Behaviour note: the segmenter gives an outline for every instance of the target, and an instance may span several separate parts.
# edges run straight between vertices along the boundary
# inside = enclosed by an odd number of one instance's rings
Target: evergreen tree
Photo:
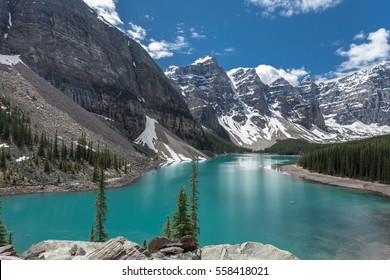
[[[11,245],[13,244],[13,233],[10,233],[9,236],[8,240],[8,244]]]
[[[163,236],[168,237],[166,238],[170,239],[172,238],[171,225],[171,221],[169,216],[167,216],[166,219],[167,219],[165,225],[164,223],[163,232]]]
[[[70,150],[69,158],[73,160],[74,158],[74,142],[72,139],[71,143]]]
[[[125,163],[124,172],[126,174],[128,174],[128,165],[129,164]]]
[[[67,147],[63,139],[62,141],[61,156],[62,160],[66,160],[67,158],[68,150],[67,152]]]
[[[44,171],[45,173],[49,173],[50,171],[50,164],[48,159],[46,156],[45,160]]]
[[[94,165],[93,174],[92,181],[94,182],[98,182],[99,178],[99,171],[98,164],[96,161]]]
[[[106,202],[107,198],[105,191],[104,172],[101,168],[99,187],[98,193],[95,200],[96,213],[95,216],[95,234],[96,238],[95,241],[98,242],[103,242],[108,238],[108,234],[105,231],[105,225],[104,225],[107,219],[106,217],[107,211],[107,206]]]
[[[43,133],[42,132],[40,138],[39,143],[38,156],[43,157],[45,154],[45,137]]]
[[[147,247],[147,241],[148,240],[144,239],[142,245],[142,246],[146,251],[147,249],[148,245]]]
[[[6,168],[6,156],[5,149],[3,148],[1,149],[0,158],[0,167],[5,168]]]
[[[8,244],[9,239],[7,239],[7,230],[4,222],[2,216],[2,203],[1,194],[0,196],[0,247],[8,245],[9,243]]]
[[[90,236],[90,242],[95,242],[95,237],[94,226],[91,227]]]
[[[172,237],[175,239],[179,239],[184,236],[189,235],[193,236],[192,224],[191,226],[190,218],[187,211],[188,205],[187,196],[185,188],[183,185],[181,185],[179,191],[177,198],[177,208],[174,212],[173,214]]]
[[[197,237],[200,233],[200,229],[198,223],[198,210],[199,206],[198,201],[198,193],[199,195],[197,184],[198,186],[198,175],[196,165],[194,161],[192,163],[192,171],[189,182],[190,182],[189,186],[191,191],[191,194],[189,198],[190,202],[190,209],[189,213],[192,229],[192,235],[194,239],[196,245],[198,246],[199,244]]]

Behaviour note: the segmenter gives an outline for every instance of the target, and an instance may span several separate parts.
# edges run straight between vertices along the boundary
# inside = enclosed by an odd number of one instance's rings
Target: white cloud
[[[196,30],[193,26],[191,29],[190,27],[191,37],[191,38],[196,39],[205,39],[208,37],[202,33],[204,32],[200,32],[196,31]]]
[[[354,36],[353,40],[362,40],[366,38],[366,36],[362,30],[360,33]]]
[[[308,73],[303,67],[299,69],[286,69],[288,70],[281,69],[277,69],[271,66],[267,65],[260,65],[256,68],[256,72],[262,81],[264,83],[269,85],[275,81],[280,78],[283,78],[288,81],[291,85],[296,86],[298,87],[300,78],[307,75]]]
[[[182,51],[184,49],[189,47],[189,44],[188,44],[183,36],[177,36],[176,40],[173,42],[168,42],[164,40],[161,41],[157,41],[153,39],[151,39],[151,41],[146,48],[150,55],[155,59],[159,59],[167,57],[170,57],[174,55],[174,52]]]
[[[207,38],[206,35],[196,32],[191,32],[191,38],[196,39],[205,39]]]
[[[333,7],[341,3],[343,0],[289,0],[245,0],[249,3],[263,8],[263,15],[270,16],[276,14],[289,17],[294,15],[310,13],[311,12],[321,12],[325,10]]]
[[[94,10],[100,16],[106,20],[106,21],[115,26],[122,25],[123,23],[120,18],[117,12],[116,11],[116,1],[114,0],[83,0],[86,4]]]
[[[333,80],[348,76],[349,75],[356,71],[366,69],[373,66],[383,60],[389,58],[390,54],[390,45],[388,42],[390,35],[390,31],[383,28],[381,28],[376,31],[368,34],[368,37],[362,32],[354,36],[353,40],[361,40],[366,39],[367,41],[360,44],[351,44],[348,50],[344,50],[341,48],[336,51],[338,55],[346,58],[346,61],[342,62],[337,68],[336,71],[331,71],[315,77],[317,81],[324,82]]]
[[[150,21],[154,21],[154,17],[150,15],[146,14],[148,15],[145,15],[145,19]]]
[[[235,52],[237,50],[233,47],[228,47],[226,48],[221,51],[211,51],[211,55],[218,56],[224,56],[229,55]]]
[[[233,47],[228,47],[230,48],[226,48],[225,47],[224,52],[228,53],[232,53],[235,52],[235,48]]]
[[[367,38],[368,42],[359,45],[355,44],[351,44],[348,50],[338,49],[337,52],[339,55],[347,58],[347,60],[340,65],[338,69],[340,71],[359,70],[370,66],[388,57],[390,53],[390,46],[388,42],[390,31],[383,28],[381,28],[376,31],[369,34]]]
[[[143,41],[146,37],[147,33],[145,29],[140,26],[137,25],[131,22],[129,22],[130,29],[128,31],[127,29],[127,34],[131,36],[130,37],[138,42]]]

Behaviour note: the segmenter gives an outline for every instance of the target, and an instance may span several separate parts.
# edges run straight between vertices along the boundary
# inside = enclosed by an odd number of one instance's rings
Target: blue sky
[[[256,67],[263,64],[274,66],[276,71],[282,71],[299,79],[308,74],[319,80],[328,79],[343,76],[354,71],[366,68],[384,59],[389,58],[390,50],[389,38],[390,20],[390,0],[384,0],[211,0],[200,0],[194,1],[172,0],[163,1],[149,0],[83,0],[110,22],[118,27],[145,47],[163,70],[171,65],[183,66],[191,63],[198,58],[207,55],[214,56],[225,70],[240,67]]]

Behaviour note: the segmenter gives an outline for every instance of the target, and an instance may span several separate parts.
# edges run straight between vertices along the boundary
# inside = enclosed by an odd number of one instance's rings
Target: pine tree
[[[191,190],[191,194],[189,198],[190,202],[190,209],[189,213],[192,229],[192,236],[194,240],[196,245],[198,246],[199,244],[197,237],[200,233],[200,228],[198,224],[198,210],[199,206],[198,201],[198,194],[199,194],[197,185],[198,183],[198,175],[196,165],[194,161],[192,163],[192,171],[189,182],[190,182],[189,186]]]
[[[148,245],[147,247],[147,241],[148,240],[144,239],[142,245],[142,246],[146,251],[147,249]]]
[[[95,242],[95,237],[94,226],[91,227],[90,236],[90,242]]]
[[[172,230],[173,236],[171,236],[175,239],[179,239],[184,236],[189,235],[193,236],[192,231],[192,226],[190,220],[190,218],[187,211],[188,204],[186,191],[184,186],[182,185],[181,184],[177,198],[177,208],[174,212],[173,215],[173,221]]]
[[[10,233],[9,236],[8,240],[8,244],[11,245],[13,244],[13,233]]]
[[[45,173],[49,173],[50,171],[50,164],[46,156],[45,160],[44,171]]]
[[[69,158],[73,160],[74,158],[74,142],[72,139],[71,143],[70,150]]]
[[[105,191],[104,172],[101,168],[99,187],[98,193],[95,200],[96,213],[95,216],[95,234],[96,238],[95,241],[98,242],[103,242],[108,238],[108,234],[105,231],[105,225],[104,225],[107,219],[106,217],[107,213],[107,206],[106,202],[107,198]]]
[[[1,194],[0,197],[0,247],[8,245],[9,238],[7,241],[7,230],[4,222],[2,216],[2,203]]]
[[[97,160],[94,165],[93,174],[92,181],[94,182],[98,182],[99,178],[99,170]]]
[[[167,216],[166,219],[167,219],[165,225],[164,223],[163,232],[163,236],[168,237],[166,238],[170,239],[172,238],[171,225],[171,221],[169,216]]]
[[[43,133],[42,132],[40,138],[39,143],[38,156],[43,157],[45,154],[45,138]]]
[[[125,163],[124,172],[126,174],[128,174],[128,165],[129,164]]]
[[[62,160],[66,160],[67,158],[68,150],[67,152],[67,147],[63,139],[62,141],[61,156]]]
[[[5,149],[3,148],[1,149],[0,158],[0,167],[5,168],[6,168],[6,156]]]

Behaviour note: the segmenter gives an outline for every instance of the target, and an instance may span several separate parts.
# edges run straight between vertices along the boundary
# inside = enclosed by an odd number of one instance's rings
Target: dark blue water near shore
[[[307,181],[284,174],[275,170],[276,165],[296,161],[296,157],[261,155],[230,155],[198,163],[199,178],[200,204],[199,216],[201,228],[200,240],[203,245],[227,243],[234,244],[249,241],[268,243],[289,251],[303,259],[380,259],[390,251],[390,198],[363,191],[327,186]],[[31,245],[45,239],[88,240],[90,230],[94,217],[94,204],[95,192],[80,193],[43,194],[3,197],[3,211],[7,227],[14,232],[14,242],[19,253]],[[107,230],[111,238],[120,235],[139,243],[144,239],[148,239],[161,234],[161,229],[167,215],[175,209],[176,195],[180,184],[187,184],[191,169],[189,162],[167,166],[147,173],[130,186],[106,191],[109,197]]]

